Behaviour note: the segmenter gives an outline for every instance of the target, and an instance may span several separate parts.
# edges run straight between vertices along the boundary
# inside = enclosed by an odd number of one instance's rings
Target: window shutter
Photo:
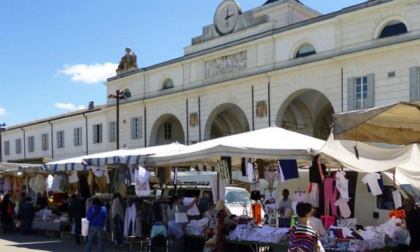
[[[141,115],[138,119],[138,131],[139,133],[138,138],[142,138],[142,118]]]
[[[102,124],[103,123],[99,124],[99,130],[98,128],[99,132],[98,131],[99,135],[98,137],[100,138],[98,139],[99,141],[97,142],[102,143]]]
[[[413,67],[411,68],[410,69],[410,77],[409,75],[410,81],[410,102],[413,102],[420,101],[420,67]]]
[[[347,96],[348,102],[348,110],[354,110],[355,106],[355,78],[348,78],[347,81],[348,92]]]
[[[130,121],[131,129],[130,127],[131,133],[131,139],[135,139],[135,118],[131,118]]]
[[[374,107],[374,74],[370,74],[368,75],[367,76],[367,104],[366,108],[370,108]]]
[[[74,146],[77,146],[77,128],[74,128],[73,131],[73,140]]]

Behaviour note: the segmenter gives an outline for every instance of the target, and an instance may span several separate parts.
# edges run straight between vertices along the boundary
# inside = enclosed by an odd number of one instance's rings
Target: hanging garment
[[[62,176],[60,175],[48,175],[46,182],[47,184],[47,191],[51,191],[55,192],[60,191],[60,187],[62,179]]]
[[[293,212],[296,213],[297,213],[296,210],[297,203],[302,201],[306,201],[307,197],[307,194],[304,192],[296,191],[294,194],[292,204]]]
[[[379,180],[381,179],[381,175],[378,173],[373,173],[369,174],[366,174],[362,179],[363,183],[368,185],[373,196],[381,195],[382,193],[382,191],[379,185]]]
[[[148,181],[151,173],[144,168],[140,166],[139,167],[138,169],[135,169],[135,191],[137,196],[143,196],[150,195],[151,191],[150,190],[150,186]]]
[[[394,204],[394,209],[398,209],[398,208],[402,207],[402,204],[400,192],[397,190],[393,190],[392,193]]]
[[[309,169],[309,181],[312,182],[316,183],[321,184],[325,178],[326,171],[326,167],[325,164],[321,164],[321,169],[319,166],[318,161],[318,157],[320,156],[315,156],[312,162],[312,164],[310,168]]]
[[[246,166],[247,171],[248,181],[251,182],[253,181],[254,171],[254,167],[253,163],[248,161],[247,164],[247,168]]]
[[[91,196],[90,189],[88,182],[88,178],[84,175],[80,175],[79,179],[80,193],[82,198],[89,198]]]
[[[317,183],[311,182],[309,187],[308,194],[308,199],[311,204],[315,207],[319,207],[319,184]]]
[[[246,167],[247,165],[246,158],[241,158],[241,170],[242,176],[247,176],[247,171]]]
[[[349,198],[340,198],[333,204],[336,206],[338,206],[341,213],[341,216],[344,218],[349,218],[351,215],[351,211],[348,205]]]
[[[336,187],[340,194],[340,197],[345,199],[349,198],[349,194],[348,185],[349,181],[345,176],[345,172],[343,171],[337,171],[335,175],[336,183]]]
[[[333,215],[337,215],[337,209],[335,203],[337,199],[337,191],[334,185],[335,179],[335,178],[330,177],[324,179],[324,206],[325,212],[323,213],[327,216],[329,216],[329,209],[331,210],[331,214]]]
[[[284,180],[294,179],[295,178],[299,178],[299,176],[297,162],[296,160],[279,160],[279,165],[283,175],[284,175]]]
[[[124,236],[126,237],[128,236],[129,230],[130,224],[131,226],[131,234],[135,235],[136,225],[136,217],[137,213],[136,206],[133,201],[132,204],[126,208],[124,224]]]
[[[11,191],[12,189],[11,176],[8,176],[4,178],[4,182],[3,187],[4,190]],[[34,185],[36,180],[37,181],[36,179],[38,178],[38,176],[34,179]],[[41,176],[43,175],[37,174]]]
[[[70,171],[69,179],[69,183],[75,183],[79,182],[79,179],[77,171],[72,171],[71,173]]]

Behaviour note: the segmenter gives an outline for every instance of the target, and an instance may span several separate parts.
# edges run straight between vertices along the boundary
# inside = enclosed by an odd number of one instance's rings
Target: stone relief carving
[[[205,62],[205,78],[213,78],[217,76],[247,68],[247,51],[243,51],[241,52],[225,56],[209,61]]]
[[[256,105],[256,116],[260,118],[265,117],[267,114],[267,104],[265,100],[261,101],[258,101]]]
[[[190,113],[190,117],[189,121],[190,127],[194,127],[198,125],[198,113],[196,112],[192,113]]]

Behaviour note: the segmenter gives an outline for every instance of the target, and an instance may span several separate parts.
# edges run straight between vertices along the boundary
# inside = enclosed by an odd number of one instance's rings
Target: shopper
[[[74,235],[76,244],[81,244],[80,238],[81,230],[81,219],[86,216],[85,215],[85,203],[83,199],[78,199],[77,195],[72,193],[71,198],[71,199],[69,203],[69,219],[73,226],[74,224]]]
[[[313,214],[313,210],[312,205],[308,202],[298,202],[296,206],[296,210],[298,217],[297,221],[290,231],[290,235],[288,249],[289,252],[308,252],[319,251],[318,244],[318,235],[316,231],[311,227],[309,220]]]
[[[210,218],[209,222],[208,227],[205,234],[205,239],[204,250],[207,251],[211,250],[212,251],[223,251],[225,236],[228,235],[225,230],[226,230],[225,223],[230,215],[228,211],[225,206],[225,202],[223,199],[219,199],[215,207],[210,212]]]
[[[87,252],[91,252],[96,237],[97,238],[98,248],[98,252],[104,252],[104,232],[106,220],[108,219],[108,214],[106,209],[103,205],[101,200],[99,197],[95,197],[92,202],[93,205],[88,209],[87,213],[87,217],[86,217],[89,222],[88,242],[87,242],[85,250]]]
[[[125,214],[124,210],[122,197],[120,193],[115,193],[113,196],[111,206],[112,219],[113,221],[115,234],[116,236],[116,245],[121,248],[123,240],[124,224]]]
[[[23,235],[27,235],[31,234],[32,230],[32,223],[35,215],[34,206],[32,202],[32,198],[28,196],[27,198],[26,196],[25,202],[21,203],[21,204],[19,208],[19,216],[22,222],[22,227],[21,225]]]
[[[7,234],[12,232],[13,230],[13,225],[14,209],[13,205],[10,199],[11,194],[7,193],[6,193],[3,198],[2,202],[0,204],[0,218],[2,225],[3,230],[3,234]]]
[[[420,251],[420,224],[419,226],[420,220],[420,209],[417,208],[414,200],[410,198],[406,198],[403,202],[403,206],[405,210],[406,214],[406,224],[408,231],[409,231],[411,240],[410,239],[409,250],[412,251]]]
[[[183,205],[183,197],[173,196],[170,201],[170,204],[168,210],[168,236],[172,238],[173,242],[172,251],[175,252],[184,251],[184,224],[180,223],[176,223],[175,218],[175,211],[182,212],[188,212],[186,211],[199,201],[195,199],[188,205]]]

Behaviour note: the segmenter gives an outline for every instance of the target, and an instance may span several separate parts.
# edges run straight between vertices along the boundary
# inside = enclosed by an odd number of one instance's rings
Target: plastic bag
[[[393,242],[397,244],[403,245],[407,245],[407,247],[410,243],[411,239],[409,231],[406,229],[401,227],[397,227],[394,232],[393,238]]]
[[[81,223],[81,230],[82,236],[86,237],[87,235],[88,237],[89,229],[89,222],[86,218],[82,218]]]

